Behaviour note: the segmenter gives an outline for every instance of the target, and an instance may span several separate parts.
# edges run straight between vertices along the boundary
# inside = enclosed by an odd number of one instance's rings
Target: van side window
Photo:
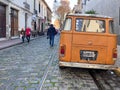
[[[114,34],[114,25],[112,20],[110,21],[109,22],[109,32],[112,34]]]
[[[83,26],[83,19],[76,19],[76,31],[81,31]]]
[[[71,19],[69,18],[68,17],[65,21],[63,30],[70,31],[71,29]]]
[[[101,20],[92,20],[88,19],[87,21],[87,19],[83,20],[85,19],[79,19],[81,18],[78,19],[77,17],[76,22],[76,31],[81,32],[91,32],[100,33],[104,33],[105,31],[105,21]]]

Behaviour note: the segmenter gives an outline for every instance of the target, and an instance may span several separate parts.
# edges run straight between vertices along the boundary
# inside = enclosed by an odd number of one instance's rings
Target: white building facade
[[[114,31],[117,35],[118,33],[118,42],[120,42],[120,0],[83,0],[83,13],[85,13],[85,11],[93,10],[96,11],[97,14],[99,14],[113,17],[114,19]]]
[[[40,34],[43,34],[44,30],[45,32],[48,26],[48,19],[47,21],[48,16],[47,12],[49,8],[46,2],[44,1],[46,0],[39,0],[39,4],[37,8],[38,12],[38,21],[37,21],[39,26],[38,27],[38,32],[39,30]],[[52,12],[51,11],[51,13],[52,13]]]
[[[30,27],[32,31],[36,31],[37,33],[37,31],[41,32],[41,29],[43,33],[44,32],[46,20],[47,16],[47,12],[48,6],[44,0],[0,0],[0,41],[3,40],[15,38],[18,38],[20,33],[21,29],[24,28],[24,31],[26,27]]]

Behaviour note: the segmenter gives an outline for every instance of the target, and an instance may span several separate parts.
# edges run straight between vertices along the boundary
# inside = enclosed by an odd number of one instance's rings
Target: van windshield
[[[105,32],[105,21],[103,20],[92,20],[88,19],[87,21],[87,19],[83,19],[77,18],[76,21],[76,31],[81,32],[90,32],[103,33]]]

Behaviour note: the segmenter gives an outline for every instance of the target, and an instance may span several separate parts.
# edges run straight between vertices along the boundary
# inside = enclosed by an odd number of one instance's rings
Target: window
[[[120,24],[120,6],[119,8],[119,26]]]
[[[105,31],[105,21],[101,20],[93,20],[87,19],[89,20],[85,19],[86,20],[82,19],[78,18],[77,20],[76,18],[76,31],[81,32],[94,32],[98,33],[96,32],[100,33],[104,33]]]
[[[71,30],[71,19],[69,18],[68,17],[65,21],[64,26],[64,30],[69,31]]]
[[[114,32],[114,26],[113,21],[110,21],[109,24],[109,32],[113,34]]]

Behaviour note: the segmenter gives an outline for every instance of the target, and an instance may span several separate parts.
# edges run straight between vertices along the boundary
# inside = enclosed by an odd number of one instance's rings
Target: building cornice
[[[30,13],[33,14],[31,11],[18,5],[13,2],[10,1],[12,0],[8,0],[8,2],[12,4],[14,6],[21,9]],[[13,6],[13,8],[14,8],[14,7]]]

